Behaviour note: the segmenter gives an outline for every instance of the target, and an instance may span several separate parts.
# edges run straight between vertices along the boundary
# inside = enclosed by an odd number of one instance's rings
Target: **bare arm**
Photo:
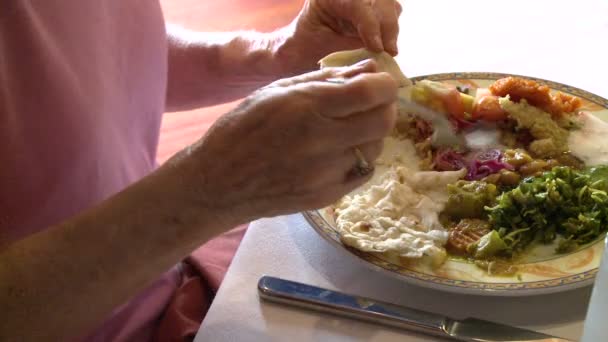
[[[234,111],[223,116],[199,142],[183,151],[149,176],[99,205],[65,222],[0,249],[0,340],[52,341],[69,339],[88,332],[116,307],[123,303],[205,241],[233,226],[256,219],[326,206],[366,181],[370,177],[349,178],[355,159],[351,146],[359,146],[369,162],[375,160],[381,151],[380,139],[390,132],[395,120],[396,83],[386,74],[369,73],[376,69],[372,63],[343,70],[326,70],[284,81],[255,93]],[[360,75],[343,85],[312,81],[339,76]]]
[[[221,222],[216,215],[212,215],[191,196],[178,182],[186,177],[182,168],[164,167],[154,174],[100,205],[68,221],[15,243],[0,252],[0,310],[3,314],[0,323],[0,340],[7,341],[19,336],[26,340],[64,340],[67,333],[83,334],[120,305],[202,243],[231,226],[232,222]]]
[[[169,71],[166,109],[170,111],[185,110],[227,102],[241,98],[255,90],[284,76],[294,74],[282,56],[282,48],[287,42],[291,28],[287,27],[271,33],[245,32],[230,32],[214,33],[194,32],[173,26],[167,26],[169,47]]]
[[[288,26],[270,33],[248,32],[213,33],[194,32],[168,25],[169,57],[169,79],[166,102],[167,111],[186,110],[231,101],[245,96],[254,90],[276,80],[317,69],[317,60],[334,51],[364,47],[377,52],[385,50],[393,55],[397,54],[398,17],[401,12],[401,5],[393,0],[308,0],[299,14]]]
[[[381,140],[392,128],[395,118],[396,84],[387,74],[373,74],[376,69],[373,63],[353,67],[347,70],[326,70],[284,81],[255,93],[236,110],[223,116],[200,141],[181,153],[154,173],[98,206],[60,224],[6,246],[0,245],[0,340],[63,340],[85,333],[101,321],[118,305],[123,303],[203,242],[237,224],[254,219],[322,207],[333,202],[367,180],[370,176],[353,178],[351,170],[356,161],[352,151],[354,146],[360,148],[369,162],[375,160],[381,151]],[[189,45],[179,40],[172,42],[168,104],[172,110],[185,109],[237,98],[280,76],[314,68],[317,60],[329,50],[348,48],[360,44],[357,38],[341,39],[330,45],[327,40],[342,37],[342,33],[319,24],[319,20],[333,22],[324,17],[333,12],[361,17],[364,10],[371,13],[372,7],[356,7],[363,2],[342,0],[326,2],[346,7],[351,12],[322,7],[320,1],[308,1],[300,18],[284,40],[270,34],[261,39],[244,40],[233,35],[214,45],[196,39]],[[338,76],[354,78],[343,85],[315,81]],[[395,12],[392,0],[383,0]],[[307,45],[300,44],[304,40],[312,41]],[[229,93],[223,98],[219,92]]]

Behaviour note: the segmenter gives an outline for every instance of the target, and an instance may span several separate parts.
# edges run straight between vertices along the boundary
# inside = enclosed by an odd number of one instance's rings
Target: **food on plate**
[[[507,113],[508,117],[516,122],[515,130],[527,130],[530,134],[532,138],[527,149],[536,156],[543,158],[556,156],[569,150],[567,142],[569,132],[566,128],[562,128],[553,118],[551,115],[527,103],[526,100],[522,100],[518,103],[512,102],[508,96],[499,100],[500,105]]]
[[[493,203],[498,193],[497,185],[483,181],[475,181],[459,180],[454,183],[448,184],[447,189],[448,200],[443,212],[453,218],[482,218],[485,213],[485,207]]]
[[[345,244],[367,252],[395,253],[405,258],[415,258],[428,257],[433,265],[439,265],[445,260],[446,254],[444,247],[448,239],[448,234],[439,221],[439,215],[446,203],[447,197],[443,190],[449,184],[456,181],[463,176],[465,170],[448,172],[426,171],[415,171],[403,166],[388,169],[383,175],[377,185],[373,185],[362,192],[344,197],[336,207],[337,217],[336,221],[339,226],[342,240]]]
[[[455,134],[463,137],[464,145],[442,147],[431,144],[434,127],[424,116],[401,107],[395,131],[385,142],[385,149],[378,162],[377,173],[368,184],[341,199],[334,207],[334,218],[343,243],[359,250],[424,263],[437,267],[450,257],[468,260],[492,274],[515,275],[517,262],[539,245],[548,245],[557,254],[571,252],[600,238],[608,227],[608,124],[581,109],[584,102],[575,96],[553,91],[541,82],[517,77],[507,77],[494,81],[487,89],[472,85],[456,86],[450,83],[428,80],[402,82],[399,95],[444,115],[448,118]],[[327,57],[322,64],[334,66],[351,64],[365,58],[374,58],[398,79],[404,76],[391,57],[357,50],[353,52],[338,52]]]
[[[441,83],[425,80],[421,80],[411,87],[411,99],[416,102],[429,108],[439,112],[445,112],[456,118],[463,120],[465,119],[465,106],[463,96],[468,96],[470,95],[460,93],[455,87],[445,85]]]
[[[467,219],[462,220],[454,227],[450,230],[447,245],[448,250],[456,254],[467,254],[471,246],[481,239],[484,236],[491,232],[490,226],[488,222],[480,219]]]
[[[507,77],[498,80],[488,88],[493,95],[501,97],[509,96],[513,101],[518,102],[523,99],[532,105],[554,116],[558,116],[567,115],[576,111],[582,106],[582,102],[579,98],[560,92],[551,93],[549,87],[538,83],[534,81],[515,77]]]
[[[583,171],[578,171],[566,166],[559,166],[537,177],[527,178],[516,187],[501,194],[496,200],[496,204],[488,209],[488,221],[504,243],[500,249],[495,249],[488,256],[501,255],[510,256],[523,250],[534,241],[549,243],[558,239],[557,253],[574,251],[579,246],[594,241],[605,229],[608,224],[608,166],[602,166]]]

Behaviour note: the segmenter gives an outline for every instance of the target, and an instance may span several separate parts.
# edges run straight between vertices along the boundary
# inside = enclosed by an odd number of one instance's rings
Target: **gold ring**
[[[366,159],[358,147],[354,147],[353,150],[356,157],[357,161],[353,170],[354,175],[363,176],[370,174],[372,171],[373,173],[374,168]]]

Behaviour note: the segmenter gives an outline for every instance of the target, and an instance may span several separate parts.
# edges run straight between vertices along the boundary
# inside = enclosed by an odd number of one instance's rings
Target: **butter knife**
[[[462,320],[456,320],[440,315],[365,298],[269,276],[263,276],[258,283],[258,290],[261,298],[274,302],[286,304],[386,325],[459,341],[478,342],[571,342],[573,341],[533,331],[477,319],[469,318]]]

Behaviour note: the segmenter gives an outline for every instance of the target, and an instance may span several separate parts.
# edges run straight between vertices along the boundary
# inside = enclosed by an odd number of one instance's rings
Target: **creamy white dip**
[[[394,138],[387,138],[385,145],[386,149],[381,157],[381,161],[386,169],[382,172],[364,188],[343,198],[338,204],[336,210],[336,223],[344,243],[360,250],[368,252],[386,252],[408,258],[416,258],[429,257],[433,264],[440,265],[447,257],[444,247],[448,238],[448,231],[440,224],[438,216],[447,202],[447,184],[453,183],[464,176],[465,170],[449,172],[418,171],[418,161],[412,143],[408,140],[400,141]]]
[[[608,123],[591,114],[585,112],[581,114],[582,128],[570,132],[568,142],[569,148],[572,154],[582,160],[588,166],[594,166],[608,164]]]

